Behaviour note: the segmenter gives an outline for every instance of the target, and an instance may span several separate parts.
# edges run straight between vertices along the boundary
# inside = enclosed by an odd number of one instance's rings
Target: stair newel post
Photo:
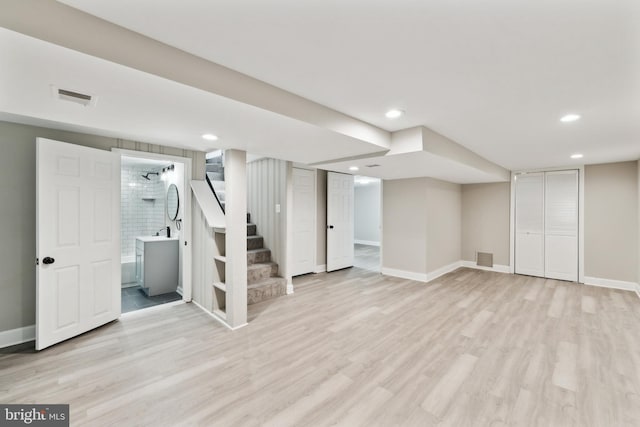
[[[246,151],[237,150],[226,150],[225,158],[226,203],[225,208],[226,230],[226,322],[233,328],[239,327],[247,323],[247,226],[246,222],[247,200]]]

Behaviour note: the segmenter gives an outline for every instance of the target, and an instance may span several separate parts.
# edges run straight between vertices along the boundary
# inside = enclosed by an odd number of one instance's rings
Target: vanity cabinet
[[[149,296],[153,296],[173,292],[175,292],[178,286],[179,266],[179,241],[177,237],[169,238],[162,236],[145,236],[136,238],[136,280],[143,290]]]

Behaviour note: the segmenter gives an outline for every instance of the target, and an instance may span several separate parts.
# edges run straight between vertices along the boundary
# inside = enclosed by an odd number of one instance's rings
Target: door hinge
[[[39,264],[39,258],[36,258],[35,261],[35,265],[38,266]]]

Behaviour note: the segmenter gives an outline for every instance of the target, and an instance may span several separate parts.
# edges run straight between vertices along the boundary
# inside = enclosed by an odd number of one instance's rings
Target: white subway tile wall
[[[165,187],[159,175],[149,175],[150,181],[141,177],[148,172],[161,172],[161,168],[153,168],[137,166],[123,166],[121,170],[121,253],[123,258],[135,256],[135,237],[153,235],[165,226]]]

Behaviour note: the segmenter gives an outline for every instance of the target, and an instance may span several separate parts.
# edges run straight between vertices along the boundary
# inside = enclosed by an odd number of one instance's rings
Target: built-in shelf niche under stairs
[[[264,238],[257,234],[257,225],[250,222],[250,217],[248,213],[247,218],[247,301],[249,305],[286,294],[286,279],[278,276],[278,265],[271,260],[271,251],[264,247]],[[218,274],[219,281],[214,281],[213,288],[212,312],[220,317],[225,318],[226,289],[225,278],[227,260],[225,255],[226,237],[225,228],[214,228],[215,240],[220,255],[214,256],[214,260]]]

